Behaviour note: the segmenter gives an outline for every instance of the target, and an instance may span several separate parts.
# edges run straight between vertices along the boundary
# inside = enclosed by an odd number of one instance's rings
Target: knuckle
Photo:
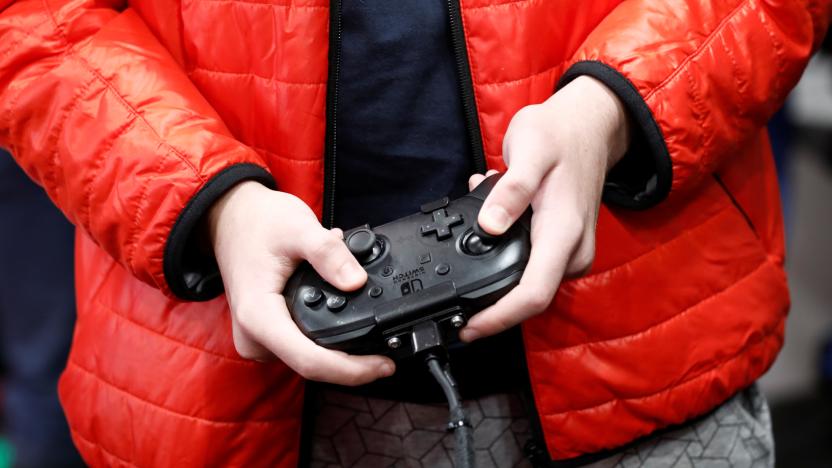
[[[318,258],[328,258],[339,253],[339,248],[343,243],[328,231],[323,231],[320,235],[316,237],[309,250],[309,255]]]
[[[583,217],[576,213],[572,212],[568,212],[563,215],[562,225],[567,241],[574,244],[580,241],[585,229],[585,222]]]
[[[527,301],[526,306],[529,312],[536,314],[541,312],[547,308],[550,302],[548,295],[535,294],[528,298]]]
[[[295,365],[294,370],[303,378],[308,380],[319,381],[321,378],[320,372],[317,367],[306,362],[302,362]]]
[[[531,119],[535,119],[540,109],[540,105],[536,104],[532,104],[524,107],[517,111],[512,119],[511,123],[517,122],[518,123],[522,123],[526,121]]]
[[[531,198],[535,191],[536,187],[533,181],[527,178],[514,176],[506,178],[504,187],[506,191],[516,198],[527,199]]]
[[[501,314],[496,316],[491,317],[486,323],[487,329],[491,330],[489,334],[493,334],[498,333],[507,329],[514,325],[513,321],[506,315]]]
[[[281,223],[281,230],[291,239],[301,240],[303,234],[308,234],[310,228],[314,228],[320,225],[311,209],[301,200],[290,194],[284,194],[287,195],[283,201],[284,205],[281,214],[296,221],[292,223]]]
[[[236,353],[243,359],[252,360],[265,360],[268,356],[266,353],[250,340],[241,333],[233,333],[233,342]]]
[[[250,346],[240,343],[234,341],[235,350],[240,357],[244,359],[250,360],[254,360],[258,358],[259,354],[253,350]]]
[[[255,320],[255,310],[253,306],[239,305],[233,309],[233,315],[240,327],[246,330],[250,329]]]
[[[503,331],[508,329],[515,325],[514,321],[507,318],[501,318],[496,321],[496,327],[499,331]]]
[[[545,286],[541,285],[539,286],[529,287],[527,293],[525,293],[525,312],[529,313],[529,315],[535,315],[543,311],[549,307],[554,295],[554,291],[548,291]]]
[[[349,373],[341,379],[341,384],[347,386],[357,386],[363,384],[365,379],[362,378],[362,376],[356,373]]]
[[[594,253],[590,252],[580,254],[576,260],[575,266],[578,273],[586,273],[591,267],[594,261]]]
[[[283,192],[277,191],[277,195],[289,210],[296,211],[300,215],[304,215],[304,218],[316,219],[315,218],[314,212],[302,199],[295,195],[287,192]]]
[[[590,270],[594,261],[595,255],[593,246],[588,246],[590,247],[583,248],[576,254],[571,263],[570,268],[570,274],[574,276],[582,276],[588,273]]]
[[[536,140],[541,132],[542,127],[541,123],[545,117],[542,116],[542,106],[534,104],[522,108],[513,115],[506,132],[506,138],[510,138],[512,144],[521,144],[525,147],[527,147],[529,137]]]

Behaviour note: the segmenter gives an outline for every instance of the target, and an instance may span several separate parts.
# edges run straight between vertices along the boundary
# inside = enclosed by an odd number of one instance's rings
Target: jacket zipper
[[[518,327],[511,333],[516,333],[519,344],[519,359],[523,368],[526,370],[525,377],[521,383],[520,389],[524,394],[527,400],[527,409],[529,413],[529,428],[530,436],[522,448],[525,456],[534,468],[548,466],[551,462],[545,442],[544,434],[539,413],[537,409],[532,386],[525,349],[525,339],[522,334],[522,329]]]
[[[341,0],[330,0],[328,68],[326,105],[326,127],[324,169],[324,180],[322,222],[323,227],[332,228],[334,225],[335,184],[336,168],[335,164],[336,154],[336,143],[337,129],[336,114],[338,99],[338,85],[340,72],[341,52]],[[310,466],[311,460],[312,447],[316,420],[315,416],[318,394],[318,385],[312,381],[306,381],[302,413],[298,459],[298,466]]]
[[[460,87],[465,121],[473,163],[473,169],[478,173],[486,172],[486,166],[481,131],[479,123],[472,78],[467,51],[465,36],[462,20],[460,4],[460,0],[447,0],[448,6],[452,46],[455,58],[458,83]]]
[[[341,0],[330,0],[330,11],[329,64],[327,85],[325,154],[324,165],[324,184],[322,221],[324,226],[330,228],[334,227],[337,142],[337,123],[338,85],[340,77],[342,27],[341,20]],[[473,86],[473,80],[470,69],[459,0],[447,0],[452,45],[461,95],[468,139],[475,173],[484,173],[487,169]],[[531,401],[532,420],[536,435],[542,440],[542,431],[538,414],[532,396]],[[542,458],[549,460],[546,450],[533,443],[525,450],[534,452],[538,461]],[[306,420],[307,429],[302,438],[309,444],[311,424]],[[531,386],[528,380],[526,384],[531,396]]]
[[[324,185],[322,223],[325,227],[330,228],[334,227],[337,142],[337,124],[338,86],[340,77],[342,28],[341,19],[341,0],[330,0],[329,25],[330,29],[329,46],[329,61],[327,85],[326,112],[326,130],[324,168]]]

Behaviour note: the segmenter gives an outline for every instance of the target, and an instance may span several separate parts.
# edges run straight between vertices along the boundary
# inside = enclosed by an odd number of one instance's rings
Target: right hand
[[[210,238],[223,280],[227,298],[231,311],[233,339],[237,352],[244,358],[262,361],[277,357],[306,379],[345,385],[359,385],[392,375],[396,369],[393,360],[379,355],[355,356],[321,347],[303,335],[291,318],[282,292],[288,279],[302,260],[306,259],[326,281],[343,291],[353,291],[363,286],[368,276],[343,243],[340,229],[327,230],[321,226],[311,209],[301,199],[289,194],[271,190],[256,182],[248,181],[235,186],[212,206],[208,215]]]

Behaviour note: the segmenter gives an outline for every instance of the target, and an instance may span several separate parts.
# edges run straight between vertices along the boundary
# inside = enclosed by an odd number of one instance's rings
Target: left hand
[[[588,271],[594,259],[596,226],[606,172],[622,157],[629,144],[629,125],[625,108],[614,93],[599,81],[587,76],[580,76],[542,103],[522,108],[512,119],[503,141],[503,153],[508,169],[484,202],[478,220],[483,230],[496,235],[504,233],[531,204],[533,211],[531,230],[532,248],[529,261],[519,285],[493,305],[472,317],[459,336],[466,342],[503,331],[545,310],[552,300],[564,276],[580,276]],[[477,174],[469,179],[471,190],[484,179],[485,175]]]

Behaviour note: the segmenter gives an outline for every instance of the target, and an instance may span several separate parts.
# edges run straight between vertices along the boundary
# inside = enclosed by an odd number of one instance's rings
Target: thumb
[[[515,164],[511,166],[496,184],[486,199],[478,216],[478,221],[481,227],[490,234],[499,235],[504,233],[523,213],[531,202],[538,189],[543,177],[543,172],[534,170],[528,166]]]
[[[326,281],[343,291],[352,291],[362,287],[367,280],[367,274],[346,246],[341,237],[340,231],[330,231],[318,225],[310,228],[302,240],[302,255],[322,277]]]

